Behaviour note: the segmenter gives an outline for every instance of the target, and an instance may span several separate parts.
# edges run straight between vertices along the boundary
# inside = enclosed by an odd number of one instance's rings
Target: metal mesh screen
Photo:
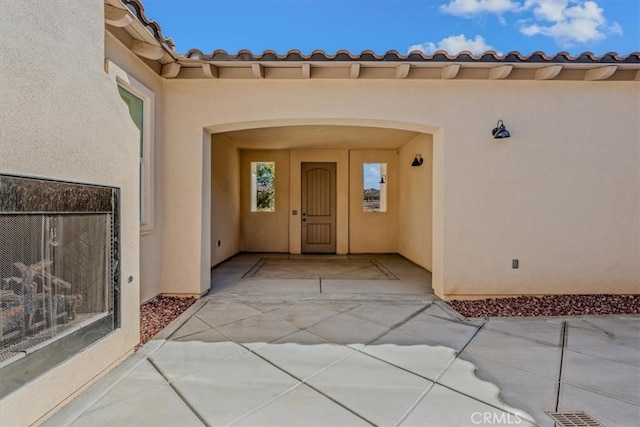
[[[39,214],[18,214],[0,215],[0,362],[10,358],[60,334],[64,331],[96,320],[113,310],[113,287],[111,271],[111,235],[112,219],[110,214],[69,214],[61,215]]]

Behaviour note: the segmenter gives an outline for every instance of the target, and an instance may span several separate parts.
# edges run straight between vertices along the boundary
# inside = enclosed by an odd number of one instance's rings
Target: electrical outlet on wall
[[[512,262],[512,268],[514,269],[518,269],[519,267],[519,260],[517,259],[513,259]]]

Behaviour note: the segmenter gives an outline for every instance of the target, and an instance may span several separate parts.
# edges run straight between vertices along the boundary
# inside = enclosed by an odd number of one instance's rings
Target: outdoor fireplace
[[[4,175],[0,175],[0,397],[7,394],[106,335],[119,326],[118,306],[119,300],[119,225],[118,208],[119,190],[115,188]]]

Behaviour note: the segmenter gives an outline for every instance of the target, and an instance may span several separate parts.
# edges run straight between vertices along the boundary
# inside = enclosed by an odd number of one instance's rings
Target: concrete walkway
[[[376,279],[310,278],[262,278],[256,269],[260,257],[242,254],[213,270],[214,288],[150,343],[44,423],[51,426],[82,425],[186,426],[191,425],[317,426],[395,425],[410,426],[538,425],[555,426],[547,411],[586,412],[607,426],[637,426],[640,419],[640,316],[464,319],[431,294],[429,273],[395,255],[376,256],[374,261],[385,274]],[[335,275],[348,277],[348,258],[335,257]],[[359,257],[353,268],[369,271]]]

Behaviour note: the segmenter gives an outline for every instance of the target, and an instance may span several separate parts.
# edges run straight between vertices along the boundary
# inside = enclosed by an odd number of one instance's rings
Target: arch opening
[[[210,233],[203,237],[203,250],[208,249],[211,267],[240,252],[271,252],[302,253],[302,235],[304,231],[302,199],[303,194],[301,168],[304,162],[332,162],[336,164],[337,195],[336,200],[336,253],[397,253],[432,272],[435,280],[441,276],[439,264],[442,242],[436,221],[443,217],[438,211],[442,209],[439,186],[442,181],[440,159],[441,130],[437,127],[421,124],[362,119],[324,120],[291,120],[241,122],[208,126],[205,130],[205,142],[210,141],[209,169],[205,168],[204,178],[211,189],[209,200],[203,200],[203,206],[210,221]],[[275,208],[273,212],[251,212],[251,163],[272,161],[275,165]],[[363,212],[362,200],[364,188],[363,165],[372,162],[387,164],[388,212]],[[425,160],[420,167],[411,167],[417,153]]]

